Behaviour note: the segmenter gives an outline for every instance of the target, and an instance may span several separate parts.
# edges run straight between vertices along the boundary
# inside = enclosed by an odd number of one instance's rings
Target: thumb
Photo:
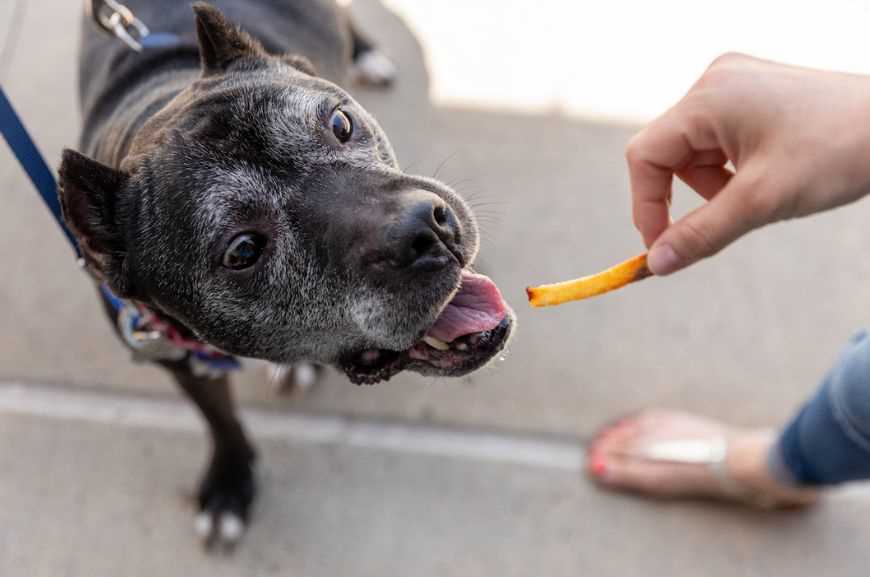
[[[704,258],[714,255],[740,237],[763,223],[762,214],[751,207],[756,204],[750,200],[756,195],[748,194],[747,178],[741,178],[741,173],[737,173],[725,187],[706,204],[693,211],[667,228],[654,243],[648,254],[648,266],[653,275],[664,276],[682,269]]]

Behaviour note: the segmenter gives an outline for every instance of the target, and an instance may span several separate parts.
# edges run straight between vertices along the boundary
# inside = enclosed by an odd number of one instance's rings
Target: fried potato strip
[[[534,287],[528,287],[526,290],[530,305],[534,307],[542,307],[559,305],[567,302],[586,299],[618,289],[628,284],[639,281],[652,275],[647,266],[647,255],[643,254],[619,264],[600,273],[568,281]]]

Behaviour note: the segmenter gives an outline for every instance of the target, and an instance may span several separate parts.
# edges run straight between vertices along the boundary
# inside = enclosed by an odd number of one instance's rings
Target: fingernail
[[[658,276],[663,276],[675,271],[679,266],[680,260],[677,254],[669,244],[660,244],[654,246],[647,256],[647,265],[651,272]]]

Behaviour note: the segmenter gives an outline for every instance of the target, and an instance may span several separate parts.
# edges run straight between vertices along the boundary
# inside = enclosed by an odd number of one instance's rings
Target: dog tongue
[[[460,289],[442,312],[427,334],[448,343],[461,336],[487,331],[496,328],[506,316],[506,305],[497,286],[487,276],[463,271]]]

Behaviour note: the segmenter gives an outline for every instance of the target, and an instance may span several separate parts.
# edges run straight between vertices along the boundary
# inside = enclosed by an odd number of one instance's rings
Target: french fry
[[[618,289],[626,285],[646,278],[653,275],[647,267],[647,255],[643,254],[619,264],[600,273],[568,281],[534,287],[527,287],[526,292],[531,306],[536,308],[563,304],[570,301],[585,299]]]

